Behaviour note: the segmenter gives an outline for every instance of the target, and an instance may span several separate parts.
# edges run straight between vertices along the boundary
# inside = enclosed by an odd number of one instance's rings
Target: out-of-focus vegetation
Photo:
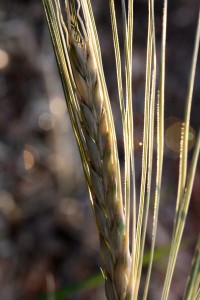
[[[40,295],[86,279],[99,272],[100,261],[98,240],[82,173],[82,169],[68,117],[48,32],[46,27],[41,2],[32,0],[21,1],[1,0],[0,7],[0,299],[13,300],[31,300]],[[178,173],[177,134],[180,130],[180,119],[183,114],[185,96],[194,37],[198,9],[198,1],[187,1],[182,0],[169,3],[169,13],[167,45],[166,102],[166,138],[162,200],[157,243],[157,248],[169,245],[171,234],[171,225],[174,217],[175,197]],[[144,75],[145,55],[147,6],[145,1],[136,1],[135,6],[134,60],[133,69],[133,86],[135,106],[135,126],[137,145],[142,137]],[[113,50],[107,1],[95,0],[94,11],[101,40],[103,60],[116,120],[118,120],[119,112],[114,69]],[[183,290],[191,261],[193,245],[181,250],[172,288],[171,300],[177,300]],[[200,168],[198,169],[194,186],[185,237],[197,235],[200,226],[199,193]],[[194,92],[194,104],[192,112],[190,149],[193,148],[197,128],[199,124],[199,86],[197,85]],[[104,299],[104,293],[101,285],[95,288],[79,292],[70,299],[82,299]],[[155,265],[160,272],[159,278],[153,273],[154,284],[151,285],[150,294],[162,284],[163,280],[162,270],[166,263],[164,259]],[[141,147],[136,148],[136,166],[138,185],[141,169]],[[160,14],[162,7],[157,4],[156,9],[157,34],[160,35],[161,24]],[[122,141],[120,126],[117,126],[120,156],[123,161]],[[198,66],[197,77],[200,78],[200,70]]]

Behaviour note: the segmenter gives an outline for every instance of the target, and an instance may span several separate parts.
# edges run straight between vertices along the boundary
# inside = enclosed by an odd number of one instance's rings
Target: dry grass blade
[[[200,236],[199,236],[196,247],[193,260],[192,262],[192,266],[190,276],[189,276],[185,292],[183,300],[190,300],[195,299],[195,296],[197,292],[200,281]]]

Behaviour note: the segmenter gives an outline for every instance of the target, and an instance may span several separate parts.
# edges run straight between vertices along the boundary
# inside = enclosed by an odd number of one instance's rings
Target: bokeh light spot
[[[54,126],[55,122],[53,115],[49,113],[43,113],[39,116],[38,120],[38,124],[40,128],[46,131],[52,130]]]
[[[181,121],[176,121],[167,127],[165,135],[165,139],[167,147],[171,150],[177,153],[181,152],[180,151],[180,142],[182,127],[183,126]],[[194,129],[190,126],[189,130],[188,141],[188,150],[190,150],[193,148],[195,141],[195,133]]]
[[[66,112],[66,104],[63,98],[57,97],[55,97],[50,100],[50,109],[51,113],[55,115],[56,116],[63,116]]]
[[[9,56],[8,54],[5,50],[1,49],[0,50],[0,69],[4,69],[9,63]]]
[[[18,221],[21,216],[21,211],[19,207],[17,205],[12,194],[9,192],[5,190],[1,190],[0,193],[0,211],[11,221]]]
[[[190,131],[188,136],[188,140],[191,141],[194,139],[194,135],[193,132]]]
[[[24,165],[24,166],[26,170],[30,170],[33,169],[33,168],[35,164],[35,159],[34,154],[30,151],[26,149],[23,151]]]

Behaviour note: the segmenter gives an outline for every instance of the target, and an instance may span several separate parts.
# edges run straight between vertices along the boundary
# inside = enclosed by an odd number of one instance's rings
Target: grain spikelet
[[[68,52],[70,64],[69,68],[71,68],[75,85],[74,91],[80,111],[80,122],[85,144],[86,159],[88,163],[90,175],[90,190],[94,212],[99,232],[101,252],[103,263],[103,270],[105,275],[106,281],[105,280],[107,300],[124,300],[126,295],[129,277],[129,251],[126,245],[125,219],[123,210],[121,190],[118,186],[119,170],[117,163],[115,139],[112,132],[112,121],[109,117],[108,109],[105,101],[104,94],[99,77],[98,67],[95,61],[95,56],[90,39],[92,38],[87,32],[87,36],[84,28],[78,29],[82,24],[82,20],[80,20],[81,24],[71,20],[77,20],[70,9],[68,5],[67,10],[69,23],[67,29],[69,39],[68,42]],[[87,22],[85,25],[87,30]]]

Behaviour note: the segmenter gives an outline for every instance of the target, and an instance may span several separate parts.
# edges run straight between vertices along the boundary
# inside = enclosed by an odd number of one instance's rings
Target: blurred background
[[[62,89],[41,2],[33,0],[0,0],[0,7],[0,300],[30,300],[47,299],[39,296],[50,294],[48,299],[101,300],[105,299],[100,268],[101,264],[98,237],[83,176],[82,168],[67,112]],[[166,74],[165,147],[164,169],[157,243],[158,253],[161,257],[156,261],[149,293],[149,299],[159,300],[164,277],[168,248],[172,232],[175,204],[178,170],[179,135],[182,120],[198,12],[199,0],[178,0],[169,2],[169,7],[166,60],[167,66]],[[144,87],[147,23],[147,1],[137,0],[135,4],[135,12],[133,62],[133,88],[135,131],[135,145],[136,171],[138,190],[140,182],[142,149],[139,145],[142,139]],[[116,129],[118,138],[119,154],[123,171],[123,144],[119,111],[114,56],[110,26],[108,1],[96,0],[92,2],[101,44],[104,67],[116,123]],[[193,190],[187,225],[184,234],[184,242],[179,257],[169,300],[181,299],[189,270],[195,243],[200,227],[200,168],[198,168]],[[189,165],[199,123],[200,105],[200,68],[198,64],[194,94],[189,141]],[[159,51],[162,20],[162,1],[155,1],[158,52]],[[120,1],[116,1],[117,14],[120,36],[122,35],[122,25],[120,11]],[[151,210],[147,246],[151,238],[152,209]],[[50,291],[59,291],[54,296]]]

